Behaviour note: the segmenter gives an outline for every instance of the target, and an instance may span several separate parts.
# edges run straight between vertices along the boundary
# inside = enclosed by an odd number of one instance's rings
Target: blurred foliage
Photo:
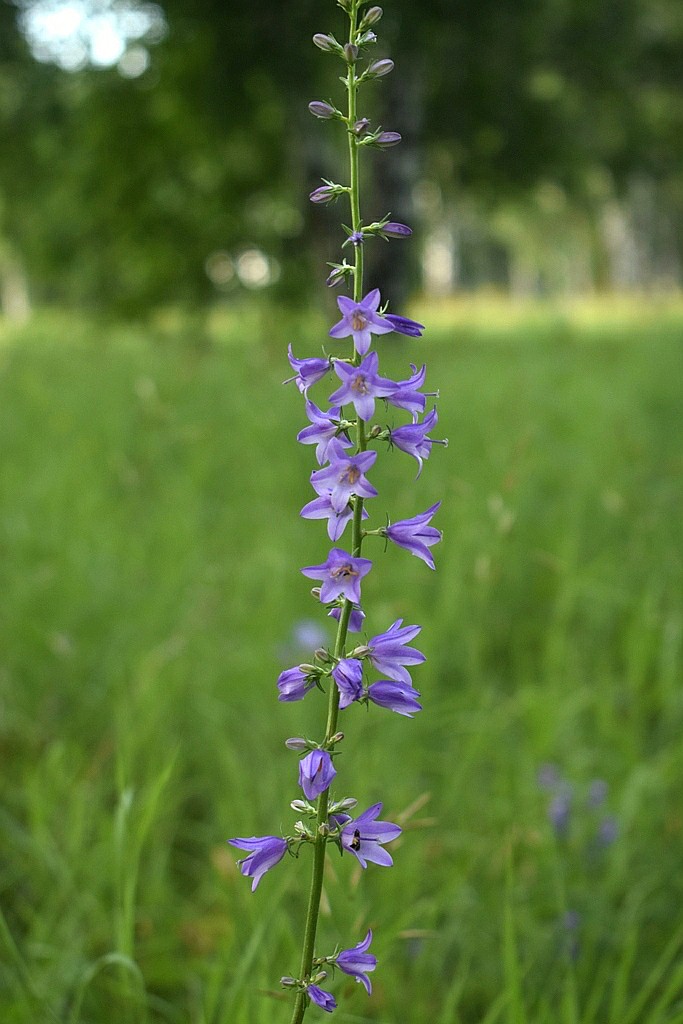
[[[326,216],[310,216],[305,196],[322,175],[340,173],[334,158],[335,132],[313,122],[306,110],[307,99],[338,97],[337,64],[310,44],[313,32],[341,30],[342,14],[333,6],[302,0],[283,9],[269,0],[238,4],[212,0],[163,0],[167,35],[149,48],[150,66],[136,78],[126,78],[114,67],[68,71],[34,60],[18,27],[16,7],[4,0],[0,4],[0,258],[19,260],[29,278],[35,301],[79,304],[117,312],[133,312],[167,299],[196,304],[217,294],[204,268],[210,253],[260,247],[281,265],[280,293],[301,298],[310,284],[316,239]],[[372,116],[404,134],[404,147],[373,158],[373,169],[382,168],[382,197],[372,197],[378,216],[388,209],[408,220],[411,190],[419,175],[437,183],[448,199],[470,197],[493,211],[509,201],[522,205],[548,185],[588,212],[607,197],[623,195],[636,173],[657,181],[669,218],[679,224],[683,209],[683,122],[682,77],[683,9],[677,0],[523,0],[451,4],[448,0],[393,0],[379,26],[379,54],[395,57],[398,71],[368,93]]]

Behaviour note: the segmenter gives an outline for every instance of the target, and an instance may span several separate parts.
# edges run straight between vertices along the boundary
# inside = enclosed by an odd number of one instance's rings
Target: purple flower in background
[[[423,513],[408,519],[391,524],[383,529],[383,533],[394,543],[404,548],[424,561],[432,569],[436,568],[429,548],[439,542],[442,538],[442,532],[428,525],[440,507],[441,502],[437,502]]]
[[[299,784],[308,800],[314,800],[323,792],[327,790],[337,773],[333,765],[332,760],[328,752],[323,750],[313,750],[299,762]]]
[[[376,669],[390,679],[412,686],[412,681],[410,675],[405,666],[423,663],[426,659],[424,654],[406,645],[422,630],[420,626],[415,625],[402,627],[402,619],[397,619],[385,633],[372,637],[367,644],[368,657]]]
[[[410,364],[414,374],[406,380],[397,382],[394,391],[388,399],[391,405],[410,411],[415,421],[419,414],[424,412],[426,401],[425,395],[418,390],[424,383],[426,375],[426,368],[424,364],[419,371],[414,364]]]
[[[337,435],[341,413],[340,406],[330,408],[326,414],[311,401],[307,399],[306,406],[306,413],[311,425],[301,430],[297,436],[299,442],[307,445],[316,444],[316,458],[319,465],[323,465],[328,458],[327,452],[331,441],[336,440],[344,448],[350,448],[354,445],[344,433]]]
[[[363,670],[361,661],[353,658],[342,658],[334,667],[331,674],[340,692],[340,699],[339,708],[343,709],[353,702],[359,699],[362,694],[362,678]]]
[[[243,875],[253,878],[252,887],[252,893],[256,889],[264,873],[276,865],[282,858],[287,850],[288,845],[286,840],[273,836],[240,838],[227,840],[230,844],[241,850],[250,851],[248,856],[237,862]]]
[[[387,322],[386,318],[377,313],[380,302],[380,294],[378,289],[374,289],[358,303],[346,296],[339,296],[337,300],[339,308],[342,314],[342,319],[330,329],[329,333],[331,337],[338,339],[353,335],[353,341],[356,352],[361,356],[366,354],[370,346],[372,334],[381,334],[390,333],[394,328]]]
[[[424,330],[424,326],[418,322],[402,316],[387,313],[386,318],[391,324],[394,332],[413,337],[421,337]]]
[[[363,622],[365,618],[365,613],[359,608],[353,608],[351,611],[348,626],[348,631],[356,633],[361,631],[363,627]],[[328,612],[328,616],[333,618],[338,622],[341,614],[341,607],[334,607]]]
[[[540,788],[546,790],[553,790],[559,785],[561,778],[559,770],[555,764],[549,763],[545,763],[539,767],[537,774],[537,783]]]
[[[333,962],[345,973],[354,977],[356,981],[362,983],[370,996],[372,990],[372,985],[366,973],[376,970],[377,960],[375,956],[367,952],[372,940],[372,931],[368,930],[366,937],[353,948],[341,951]]]
[[[424,460],[428,459],[434,442],[426,436],[434,427],[438,421],[436,407],[420,423],[414,422],[389,431],[389,443],[415,458],[418,463],[417,479],[421,474]]]
[[[303,699],[308,692],[316,685],[316,681],[308,675],[298,666],[282,671],[278,678],[277,685],[279,692],[278,700],[282,702],[294,702]]]
[[[358,367],[335,360],[334,368],[343,385],[330,396],[330,402],[342,404],[350,402],[354,405],[358,417],[366,421],[373,417],[375,409],[375,398],[393,395],[397,386],[395,382],[377,375],[378,357],[375,351],[366,356]]]
[[[320,380],[329,372],[331,365],[329,358],[312,358],[298,359],[293,356],[291,344],[288,348],[288,357],[290,364],[295,371],[295,376],[287,379],[284,383],[294,382],[301,392],[306,395],[308,388]]]
[[[376,820],[382,809],[382,803],[377,803],[354,819],[348,819],[345,823],[346,815],[331,816],[344,826],[341,833],[342,847],[355,855],[362,867],[366,869],[368,861],[384,866],[391,866],[393,861],[389,853],[382,848],[383,844],[393,841],[401,834],[401,828],[394,823]]]
[[[330,491],[313,500],[305,505],[300,512],[301,517],[309,519],[328,519],[327,529],[330,540],[336,542],[341,538],[348,522],[353,518],[353,509],[347,504],[341,512],[337,512],[332,506]],[[362,510],[362,518],[366,520],[369,516],[365,509]]]
[[[588,793],[587,800],[588,807],[597,808],[606,800],[608,793],[608,785],[606,781],[602,779],[596,779],[591,782]]]
[[[365,474],[375,463],[377,456],[377,451],[364,451],[356,454],[346,455],[342,446],[332,441],[328,449],[329,466],[312,473],[310,479],[314,488],[319,495],[330,493],[331,505],[335,512],[340,513],[346,508],[352,495],[367,498],[376,496],[378,492],[368,481]]]
[[[370,685],[367,692],[368,697],[371,701],[380,706],[404,716],[412,718],[414,713],[422,710],[422,706],[416,699],[421,694],[411,686],[402,682],[387,680],[381,680]]]
[[[619,835],[619,825],[618,821],[615,817],[610,815],[604,818],[600,823],[597,834],[597,841],[599,846],[606,847],[615,842]]]
[[[306,989],[307,994],[313,1002],[327,1012],[332,1012],[336,1009],[337,1005],[336,1001],[332,995],[313,984],[309,984]]]
[[[329,553],[326,561],[320,565],[305,567],[300,571],[309,578],[322,581],[322,585],[320,589],[320,599],[322,603],[335,600],[341,596],[355,604],[360,604],[360,581],[370,570],[373,564],[370,560],[358,557],[353,557],[341,549],[333,548]]]
[[[569,788],[564,788],[554,796],[548,808],[548,817],[558,838],[566,835],[569,829],[572,805],[572,795]]]

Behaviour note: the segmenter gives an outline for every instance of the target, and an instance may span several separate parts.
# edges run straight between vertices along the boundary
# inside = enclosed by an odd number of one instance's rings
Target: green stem
[[[312,874],[299,979],[308,980],[312,973],[315,943],[323,881],[327,845],[326,830],[328,819],[329,794],[327,790],[318,797]],[[350,175],[350,198],[352,231],[359,231],[361,225],[360,206],[358,141],[352,130],[357,119],[357,91],[358,85],[354,64],[349,62],[347,76],[348,114],[348,136]],[[339,708],[339,688],[330,682],[325,743],[328,750],[332,736],[336,733]],[[344,656],[352,603],[346,599],[341,611],[334,648],[334,658],[338,659]],[[352,524],[352,557],[360,556],[363,538],[362,521],[363,500],[356,496],[354,500],[354,514]],[[363,244],[355,246],[354,301],[361,301],[363,285]],[[297,994],[291,1024],[302,1024],[309,1000],[305,993],[300,990]],[[364,451],[367,446],[365,423],[358,416],[356,438],[358,451]],[[354,44],[357,33],[357,8],[355,3],[349,13],[350,22],[349,43]],[[360,365],[360,356],[354,352],[353,365]]]

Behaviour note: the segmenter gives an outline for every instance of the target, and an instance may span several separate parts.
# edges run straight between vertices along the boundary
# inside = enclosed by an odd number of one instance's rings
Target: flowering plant
[[[308,821],[297,821],[292,835],[237,838],[228,842],[249,854],[238,862],[243,875],[252,878],[252,891],[287,852],[297,857],[305,846],[313,846],[312,876],[299,976],[281,978],[282,986],[295,992],[292,1024],[300,1024],[311,1002],[329,1013],[337,1007],[335,997],[319,985],[328,977],[327,966],[355,977],[370,994],[372,988],[368,973],[375,970],[378,960],[369,952],[372,930],[354,946],[326,956],[316,956],[315,948],[325,860],[329,843],[355,858],[364,870],[369,863],[390,867],[394,861],[385,846],[402,834],[398,824],[380,819],[382,804],[378,802],[353,818],[349,813],[357,804],[354,798],[331,799],[331,787],[338,779],[333,757],[344,736],[338,729],[339,714],[354,704],[371,704],[409,718],[422,709],[419,691],[412,686],[411,669],[426,660],[421,652],[410,645],[422,628],[396,620],[390,627],[352,648],[347,637],[364,629],[361,586],[374,564],[361,554],[365,538],[378,537],[403,548],[435,569],[431,549],[441,538],[441,532],[429,524],[441,506],[438,502],[420,514],[370,530],[363,525],[369,516],[364,503],[379,494],[369,478],[378,457],[377,445],[397,448],[416,459],[419,475],[436,441],[427,435],[437,424],[436,408],[426,414],[425,367],[411,366],[412,374],[400,382],[381,376],[372,337],[391,333],[420,338],[424,326],[409,318],[387,312],[377,288],[363,294],[364,245],[373,238],[402,239],[411,236],[411,228],[387,217],[365,224],[360,215],[359,154],[368,147],[384,150],[401,142],[399,133],[375,128],[357,111],[360,86],[389,74],[394,66],[390,59],[367,60],[366,53],[378,40],[373,29],[382,17],[382,9],[363,0],[337,0],[349,19],[348,41],[342,44],[331,34],[315,34],[313,44],[344,62],[347,104],[345,113],[326,101],[311,101],[308,109],[317,119],[340,122],[348,139],[349,173],[348,185],[326,180],[309,195],[316,205],[348,196],[351,223],[343,246],[352,246],[353,262],[331,263],[328,286],[348,285],[353,294],[337,298],[341,318],[328,332],[335,342],[351,339],[350,352],[299,359],[288,349],[293,381],[306,400],[305,409],[309,424],[298,433],[300,443],[314,446],[318,467],[309,478],[316,496],[301,509],[302,518],[327,520],[327,530],[332,546],[324,562],[302,568],[301,573],[318,584],[311,593],[338,623],[333,650],[317,649],[311,661],[283,670],[277,681],[280,702],[297,702],[316,689],[327,695],[327,716],[324,737],[318,742],[298,737],[287,739],[286,746],[299,754],[298,781],[304,796],[290,805]],[[409,414],[411,421],[392,429],[373,422],[380,401]],[[331,373],[340,384],[328,397],[328,409],[320,408],[307,395]],[[364,677],[372,670],[383,677],[368,684]],[[351,537],[347,548],[343,538],[349,526]]]

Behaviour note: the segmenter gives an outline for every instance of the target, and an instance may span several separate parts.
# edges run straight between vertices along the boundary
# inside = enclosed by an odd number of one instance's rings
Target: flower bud
[[[341,46],[333,36],[328,34],[317,33],[313,37],[314,44],[320,49],[326,52],[341,52]]]
[[[376,24],[383,17],[383,9],[378,6],[373,6],[366,11],[360,23],[360,32]]]
[[[313,101],[309,103],[308,108],[311,114],[320,119],[331,119],[336,116],[337,112],[331,105],[323,101]]]
[[[366,31],[358,40],[358,45],[363,46],[376,43],[377,39],[376,34],[372,31]]]
[[[347,277],[356,272],[354,267],[345,262],[342,264],[328,264],[332,269],[326,280],[327,287],[334,287],[343,283]]]
[[[390,59],[386,58],[373,62],[368,68],[365,74],[365,77],[379,78],[388,75],[394,68],[394,62]]]
[[[338,193],[334,186],[325,185],[317,188],[309,194],[309,200],[314,203],[319,204],[327,203],[336,197]]]
[[[359,51],[357,46],[350,43],[346,43],[343,49],[345,58],[348,63],[353,63],[357,60]]]
[[[290,802],[290,806],[295,812],[300,813],[307,813],[311,808],[309,804],[303,800],[297,799]]]
[[[389,148],[396,145],[401,142],[402,138],[399,132],[384,131],[379,133],[373,140],[372,144],[380,148]]]
[[[367,134],[368,128],[370,123],[368,118],[363,117],[355,122],[353,126],[353,132],[356,136],[361,137]]]
[[[309,749],[309,742],[302,737],[290,737],[285,742],[285,746],[292,751],[299,752]]]
[[[407,225],[397,222],[388,222],[381,227],[380,232],[383,236],[390,238],[403,238],[412,235],[412,229]]]
[[[293,988],[298,986],[297,980],[289,976],[283,976],[280,980],[280,984],[284,987],[291,987]]]
[[[321,587],[315,587],[311,588],[310,592],[312,597],[317,600],[320,600]]]
[[[357,799],[353,798],[345,798],[340,801],[333,803],[331,810],[333,812],[344,812],[353,809],[358,803]]]
[[[344,733],[340,732],[337,732],[330,738],[329,743],[330,746],[334,745],[340,742],[344,739]]]

